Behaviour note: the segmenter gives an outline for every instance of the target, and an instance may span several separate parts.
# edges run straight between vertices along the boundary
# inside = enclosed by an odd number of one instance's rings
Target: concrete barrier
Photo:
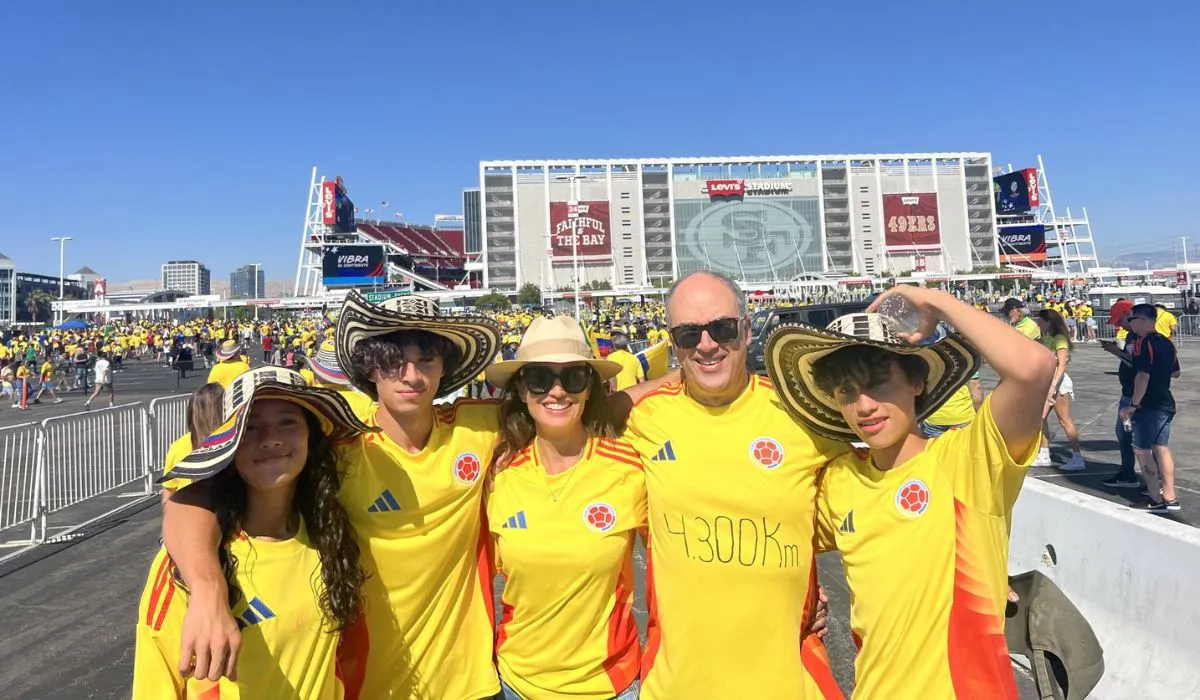
[[[1131,698],[1200,698],[1200,530],[1035,479],[1027,479],[1013,513],[1009,566],[1010,574],[1038,569],[1055,581],[1089,620],[1104,650],[1106,672],[1091,697],[1103,700],[1123,700]]]

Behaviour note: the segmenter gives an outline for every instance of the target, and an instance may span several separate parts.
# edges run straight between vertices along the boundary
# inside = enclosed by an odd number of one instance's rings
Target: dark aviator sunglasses
[[[732,342],[738,338],[740,326],[740,319],[730,317],[717,319],[706,324],[681,324],[668,329],[675,347],[686,350],[694,349],[701,343],[703,333],[707,332],[714,342],[721,344]]]

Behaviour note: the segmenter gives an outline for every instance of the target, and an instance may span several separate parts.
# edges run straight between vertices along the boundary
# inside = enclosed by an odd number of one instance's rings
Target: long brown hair
[[[192,394],[188,402],[186,412],[186,423],[193,445],[198,446],[200,442],[213,433],[222,423],[222,417],[224,389],[220,383],[210,382],[199,387]]]
[[[1062,336],[1067,340],[1068,348],[1073,350],[1073,345],[1069,329],[1061,314],[1057,310],[1043,308],[1038,312],[1037,316],[1043,320],[1049,327],[1049,334]]]
[[[536,434],[536,426],[520,393],[521,376],[519,372],[511,381],[501,400],[499,409],[500,435],[492,460],[491,476],[505,468],[517,453],[531,444]],[[606,382],[592,369],[589,395],[584,405],[582,423],[589,436],[613,438],[618,434],[617,425],[608,397]]]

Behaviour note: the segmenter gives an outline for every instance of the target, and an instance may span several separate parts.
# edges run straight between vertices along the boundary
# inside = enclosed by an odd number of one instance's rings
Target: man
[[[766,350],[767,368],[785,409],[800,423],[831,438],[866,443],[868,450],[837,457],[824,473],[817,508],[818,540],[841,551],[851,595],[851,627],[861,648],[856,660],[855,698],[1017,698],[1017,691],[1004,636],[1009,518],[1027,468],[1038,448],[1042,406],[1054,375],[1056,360],[1046,349],[989,314],[970,308],[945,292],[903,284],[882,295],[867,311],[874,311],[888,296],[902,296],[923,318],[919,331],[902,337],[889,331],[879,314],[853,314],[836,319],[827,330],[788,326],[771,337]],[[929,440],[920,432],[920,421],[968,380],[980,364],[979,351],[1001,379],[970,424]],[[941,322],[957,331],[927,344],[912,344],[927,338]]]
[[[115,403],[115,391],[113,385],[113,372],[108,352],[101,352],[94,366],[95,384],[93,392],[85,402],[84,410],[90,410],[90,404],[101,394],[107,392],[109,397],[109,408],[113,407]]]
[[[1013,327],[1029,338],[1039,340],[1041,336],[1040,330],[1036,322],[1029,317],[1025,303],[1014,297],[1006,300],[1001,309],[1001,313]]]
[[[1121,456],[1121,465],[1118,473],[1111,478],[1101,483],[1110,488],[1135,489],[1142,486],[1135,469],[1136,459],[1132,443],[1132,431],[1126,429],[1124,419],[1120,416],[1119,411],[1131,405],[1134,387],[1134,374],[1132,356],[1133,344],[1123,344],[1119,348],[1116,341],[1101,340],[1102,349],[1120,359],[1118,367],[1118,378],[1121,389],[1117,416],[1114,428]],[[1126,300],[1119,300],[1114,303],[1109,312],[1109,325],[1128,331],[1129,314],[1133,307],[1133,302]]]
[[[688,698],[751,698],[769,700],[841,697],[821,642],[804,632],[815,598],[812,540],[817,471],[847,446],[810,434],[778,409],[778,398],[769,381],[747,373],[746,354],[751,337],[745,295],[735,282],[714,272],[700,271],[688,274],[674,284],[667,296],[667,326],[682,367],[682,382],[671,382],[649,392],[633,407],[626,434],[644,457],[648,495],[647,590],[650,618],[642,671],[643,700],[672,700]]]
[[[214,352],[217,360],[209,372],[207,382],[217,383],[226,388],[230,386],[235,378],[250,369],[249,364],[243,356],[236,340],[229,340],[223,342],[219,349]]]
[[[1159,334],[1168,339],[1173,338],[1177,330],[1178,322],[1176,316],[1170,312],[1163,303],[1155,303],[1154,306],[1157,310],[1158,314],[1155,325],[1155,331]]]
[[[622,367],[622,371],[615,377],[615,391],[623,391],[645,380],[645,373],[638,358],[629,351],[629,338],[624,332],[614,332],[611,339],[612,343],[612,350],[606,359],[619,363]]]
[[[1128,325],[1135,337],[1132,356],[1134,376],[1131,404],[1119,410],[1120,418],[1132,421],[1132,444],[1136,457],[1141,464],[1150,499],[1146,508],[1148,512],[1161,514],[1181,509],[1175,490],[1173,457],[1168,447],[1171,426],[1176,410],[1175,402],[1170,388],[1172,376],[1177,366],[1177,355],[1174,345],[1154,329],[1159,311],[1151,304],[1135,304],[1130,311]]]

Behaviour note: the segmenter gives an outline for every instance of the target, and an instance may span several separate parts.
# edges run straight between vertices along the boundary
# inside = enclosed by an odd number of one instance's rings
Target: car
[[[824,328],[836,318],[843,315],[865,311],[872,298],[868,298],[861,301],[830,304],[820,304],[796,307],[785,307],[764,309],[756,312],[751,316],[751,338],[747,354],[747,364],[751,373],[762,374],[766,373],[764,356],[766,341],[772,331],[780,325],[800,323],[820,328]]]

